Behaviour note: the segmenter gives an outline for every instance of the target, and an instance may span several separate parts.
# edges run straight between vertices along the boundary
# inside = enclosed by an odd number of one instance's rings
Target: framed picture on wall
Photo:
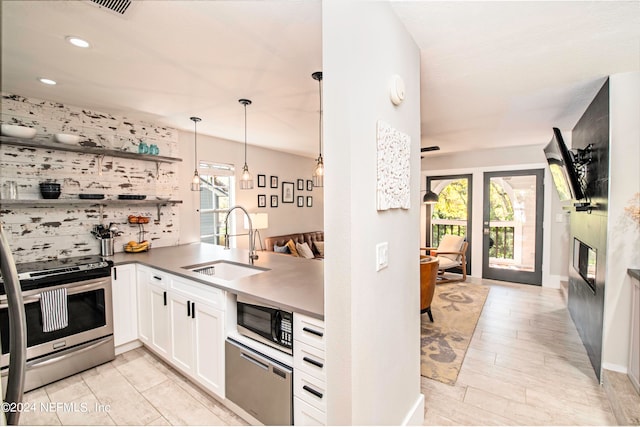
[[[306,183],[306,187],[307,191],[312,191],[313,189],[313,181],[311,180],[307,180]]]
[[[304,196],[298,196],[297,199],[297,206],[300,207],[304,207]]]
[[[258,197],[258,206],[259,208],[266,207],[266,195],[262,194],[259,194]]]
[[[300,191],[304,190],[304,180],[302,179],[297,179],[297,190]]]
[[[278,177],[276,176],[271,176],[270,181],[270,188],[278,188]]]
[[[282,185],[282,203],[293,203],[294,201],[294,183],[292,182],[283,182]]]
[[[271,208],[277,208],[278,206],[278,196],[276,195],[271,195],[271,199],[270,204]]]
[[[266,176],[264,175],[259,174],[257,175],[258,179],[258,187],[266,187]]]
[[[306,199],[306,206],[308,207],[312,207],[313,205],[313,197],[311,196],[307,196]]]

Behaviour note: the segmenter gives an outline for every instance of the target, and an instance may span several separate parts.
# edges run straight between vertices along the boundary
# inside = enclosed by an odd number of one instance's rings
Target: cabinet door
[[[152,315],[151,306],[152,296],[149,281],[150,274],[148,270],[138,267],[137,270],[137,286],[138,328],[138,338],[144,343],[151,346],[152,328]]]
[[[112,267],[112,293],[114,332],[114,342],[116,346],[128,343],[138,338],[137,323],[137,306],[136,302],[137,298],[136,285],[136,269],[134,264]]]
[[[168,305],[168,295],[165,289],[150,284],[151,298],[151,345],[158,353],[169,359],[170,337],[171,339]]]
[[[193,332],[192,330],[193,320],[191,316],[192,301],[178,293],[170,292],[169,297],[169,305],[171,328],[171,360],[176,367],[190,374],[193,366]]]
[[[196,302],[195,307],[194,330],[195,362],[195,370],[194,374],[200,384],[209,390],[224,398],[225,361],[224,356],[225,326],[225,316],[223,311],[217,309],[202,303]]]

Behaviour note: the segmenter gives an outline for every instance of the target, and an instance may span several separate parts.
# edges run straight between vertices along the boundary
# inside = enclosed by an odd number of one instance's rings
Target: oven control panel
[[[292,320],[292,316],[290,313],[282,312],[282,316],[280,324],[280,338],[281,344],[289,348],[292,348],[293,336]]]

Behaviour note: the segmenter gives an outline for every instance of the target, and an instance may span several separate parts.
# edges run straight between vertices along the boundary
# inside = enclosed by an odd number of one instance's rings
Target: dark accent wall
[[[589,144],[593,144],[593,159],[586,169],[587,188],[585,193],[592,206],[591,211],[581,212],[574,211],[571,215],[570,263],[569,268],[569,294],[568,305],[570,313],[585,347],[597,377],[600,379],[604,304],[605,277],[606,271],[605,260],[607,237],[609,164],[609,79],[604,84],[572,131],[572,149],[586,148]],[[597,251],[595,286],[595,293],[573,266],[574,237]]]

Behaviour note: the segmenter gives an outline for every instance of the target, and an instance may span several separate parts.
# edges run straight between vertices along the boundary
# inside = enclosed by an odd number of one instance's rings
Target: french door
[[[544,169],[497,172],[488,172],[484,174],[483,228],[483,278],[536,285],[541,285],[542,280],[543,190]]]

